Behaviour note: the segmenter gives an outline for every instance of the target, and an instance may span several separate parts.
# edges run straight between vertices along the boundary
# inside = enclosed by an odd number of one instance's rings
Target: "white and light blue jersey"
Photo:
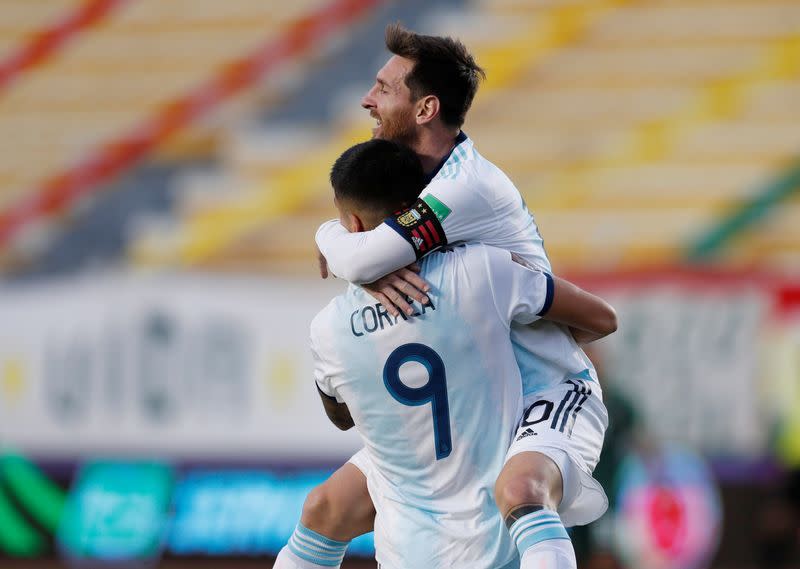
[[[529,262],[549,272],[551,268],[538,228],[518,190],[504,173],[475,149],[472,140],[462,133],[452,151],[432,175],[430,183],[422,192],[423,207],[428,206],[434,211],[448,243],[479,242],[519,254]],[[333,273],[351,282],[371,282],[388,273],[415,261],[421,252],[414,247],[412,235],[404,234],[402,224],[391,219],[369,232],[350,234],[336,219],[323,224],[317,232],[316,241]],[[557,384],[575,375],[597,380],[594,368],[565,327],[548,321],[539,321],[533,326],[513,325],[512,340],[522,376],[524,394],[530,394]]]
[[[520,376],[509,335],[511,322],[530,323],[549,307],[553,290],[552,279],[546,272],[530,270],[513,261],[507,251],[475,244],[436,253],[422,260],[422,275],[431,285],[431,306],[418,307],[415,316],[395,318],[359,287],[353,285],[318,314],[311,327],[311,344],[315,362],[315,379],[323,392],[347,404],[372,465],[366,474],[371,497],[376,507],[375,536],[378,561],[385,569],[475,567],[490,569],[515,566],[518,557],[493,498],[493,490],[521,412]]]

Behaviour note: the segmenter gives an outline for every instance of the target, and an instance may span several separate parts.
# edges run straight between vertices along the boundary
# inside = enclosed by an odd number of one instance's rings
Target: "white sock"
[[[298,524],[287,545],[283,547],[276,559],[273,569],[339,569],[349,542],[343,542],[332,540],[304,527],[302,524]]]
[[[553,511],[537,507],[532,511],[526,506],[520,513],[527,511],[517,519],[512,511],[509,520],[514,520],[509,528],[512,538],[516,544],[521,558],[520,569],[577,569],[577,564],[572,543],[557,513]]]
[[[571,540],[549,540],[543,541],[527,549],[521,558],[520,569],[578,569],[573,546]]]
[[[299,557],[290,550],[288,546],[284,546],[279,553],[273,566],[273,569],[330,569],[330,566],[319,565],[303,559]],[[333,567],[340,567],[338,565]]]

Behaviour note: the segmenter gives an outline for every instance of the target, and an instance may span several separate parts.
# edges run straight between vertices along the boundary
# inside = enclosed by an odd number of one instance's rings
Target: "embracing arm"
[[[617,330],[617,317],[614,308],[604,300],[582,289],[570,282],[553,276],[554,290],[552,305],[543,315],[544,319],[551,320],[568,326],[576,342],[580,344],[589,343],[611,334]]]
[[[354,422],[351,416],[349,409],[345,403],[340,403],[333,397],[326,395],[317,385],[317,389],[326,413],[331,422],[339,429],[344,431],[348,430],[354,426]]]
[[[434,180],[425,191],[425,195],[409,208],[391,215],[373,230],[350,234],[337,219],[324,223],[317,231],[316,242],[320,257],[320,275],[325,278],[329,272],[352,283],[360,284],[394,316],[399,316],[399,309],[411,314],[414,310],[405,296],[424,304],[428,301],[424,293],[428,291],[427,283],[416,274],[412,263],[451,241],[460,241],[478,238],[487,224],[492,227],[495,217],[490,203],[479,191],[467,191],[463,185],[452,180]]]
[[[349,233],[338,220],[331,220],[321,225],[316,234],[316,242],[320,252],[324,257],[331,272],[335,275],[349,282],[357,284],[370,283],[392,272],[407,266],[416,260],[415,252],[408,242],[394,230],[384,223],[372,230],[358,233]]]
[[[530,323],[532,315],[567,326],[577,343],[588,343],[604,337],[617,330],[617,319],[615,309],[604,300],[584,290],[570,282],[540,270],[518,254],[512,253],[510,266],[514,267],[508,280],[518,283],[513,292],[507,294],[516,306],[523,323]],[[521,299],[515,302],[514,298]]]

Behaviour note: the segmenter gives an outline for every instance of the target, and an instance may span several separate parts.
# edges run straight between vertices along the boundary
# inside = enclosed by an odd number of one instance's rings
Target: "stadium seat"
[[[555,265],[568,269],[601,262],[621,267],[678,261],[689,242],[738,205],[749,199],[800,150],[800,138],[796,130],[798,83],[793,76],[800,33],[800,6],[787,0],[747,0],[723,4],[714,0],[609,2],[585,0],[528,3],[522,0],[481,0],[465,13],[431,18],[436,32],[460,36],[472,49],[490,74],[465,127],[483,154],[497,163],[515,180],[542,228]],[[297,269],[305,258],[307,272],[314,270],[312,233],[317,221],[334,213],[326,195],[324,160],[316,175],[290,157],[278,164],[265,162],[240,139],[238,149],[226,155],[235,178],[254,181],[255,193],[280,194],[302,191],[285,180],[295,166],[320,186],[279,211],[264,212],[263,222],[253,221],[246,207],[216,203],[183,210],[186,218],[177,220],[175,232],[191,243],[192,219],[214,217],[206,208],[217,208],[226,220],[239,209],[248,220],[215,247],[210,246],[202,262],[210,266],[253,265],[270,270]],[[320,155],[332,157],[350,141],[366,137],[368,122],[362,118],[309,146]],[[167,263],[187,262],[177,251]],[[291,246],[273,246],[285,239]]]
[[[796,128],[800,105],[800,6],[791,0],[692,0],[478,0],[462,11],[433,10],[427,23],[435,32],[461,36],[486,68],[489,77],[478,96],[465,128],[483,154],[497,163],[515,181],[542,228],[555,264],[568,269],[601,258],[619,268],[679,260],[691,240],[753,197],[800,153],[800,137]],[[190,89],[216,68],[249,49],[322,0],[304,0],[280,7],[255,0],[161,2],[141,0],[126,6],[38,71],[29,73],[6,96],[0,111],[0,145],[15,149],[17,158],[0,158],[0,203],[8,202],[35,181],[35,175],[55,168],[163,105],[170,97]],[[310,128],[302,120],[269,129],[208,123],[181,133],[171,155],[179,159],[197,152],[215,152],[220,169],[177,183],[178,206],[174,217],[136,223],[129,255],[135,263],[257,268],[261,270],[314,270],[311,234],[318,221],[334,214],[326,181],[329,164],[345,146],[367,137],[371,122],[348,103],[335,122]],[[244,117],[265,98],[251,94],[242,103]],[[360,85],[343,85],[339,97],[357,100]],[[735,241],[734,248],[769,249],[758,240]],[[757,256],[742,251],[725,257],[734,264]],[[792,243],[781,245],[781,258],[792,255]]]
[[[198,86],[227,64],[247,54],[281,30],[281,25],[300,17],[324,0],[301,0],[288,4],[267,3],[254,0],[233,0],[226,2],[207,0],[178,1],[140,0],[125,3],[96,25],[85,30],[39,66],[26,70],[3,96],[0,114],[0,203],[6,204],[35,189],[39,183],[139,124],[169,102]],[[8,17],[28,18],[30,28],[80,2],[37,2],[9,2]],[[6,4],[0,31],[6,28]],[[18,26],[9,19],[8,28]]]

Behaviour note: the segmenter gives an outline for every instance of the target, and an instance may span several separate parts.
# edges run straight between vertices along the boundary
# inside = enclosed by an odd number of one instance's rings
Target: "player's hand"
[[[329,275],[328,267],[326,258],[317,247],[317,251],[319,267],[320,275],[322,279],[326,279]]]
[[[408,298],[415,300],[423,304],[428,304],[429,300],[425,293],[430,290],[430,285],[418,275],[420,270],[418,265],[415,263],[405,268],[396,271],[379,279],[373,283],[362,285],[364,289],[384,306],[389,314],[396,317],[400,315],[400,311],[410,315],[414,313],[414,307],[409,303]]]

